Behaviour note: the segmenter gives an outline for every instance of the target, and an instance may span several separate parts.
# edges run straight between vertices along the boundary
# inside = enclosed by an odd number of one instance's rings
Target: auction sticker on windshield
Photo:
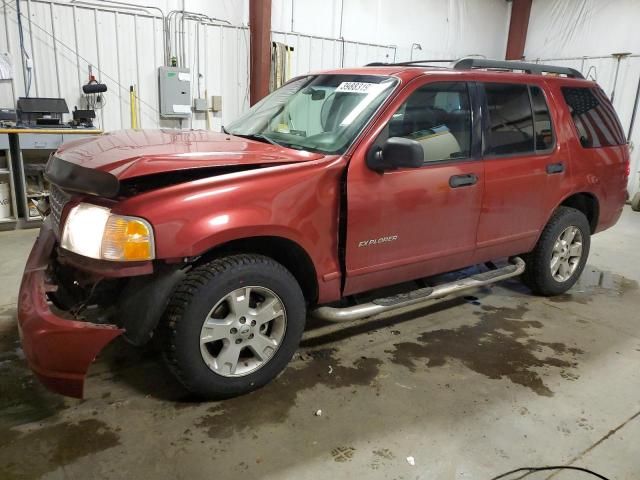
[[[375,89],[379,89],[380,85],[376,83],[354,82],[343,82],[336,88],[335,92],[361,93],[369,93]]]

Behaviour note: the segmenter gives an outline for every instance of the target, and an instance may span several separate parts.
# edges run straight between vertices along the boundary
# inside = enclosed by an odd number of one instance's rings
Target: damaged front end
[[[170,147],[178,153],[162,156],[144,156],[143,152],[153,146],[138,146],[139,155],[132,156],[130,149],[112,147],[120,141],[124,146],[133,133],[112,135],[62,148],[49,159],[45,172],[50,188],[49,201],[38,206],[45,220],[26,265],[19,294],[18,320],[24,352],[31,368],[48,388],[64,395],[82,398],[85,375],[94,359],[109,342],[120,336],[135,345],[143,345],[152,337],[175,288],[184,277],[194,258],[180,255],[159,259],[155,256],[154,225],[139,216],[129,216],[122,211],[112,212],[130,199],[177,185],[214,177],[316,158],[307,154],[281,152],[284,159],[280,160],[280,150],[267,154],[262,150],[275,148],[255,142],[231,141],[225,136],[215,138],[216,143],[231,144],[235,151],[219,155],[214,152],[191,152],[193,142]],[[87,244],[86,237],[78,236],[77,243],[65,243],[65,229],[70,226],[71,213],[82,205],[109,212],[108,218],[114,217],[144,221],[151,235],[147,235],[149,256],[104,257],[101,244],[94,249],[99,257],[70,247]],[[89,215],[76,220],[76,226],[84,221],[88,232],[96,231]],[[165,139],[173,134],[155,133]],[[98,241],[94,234],[89,240]],[[130,235],[145,236],[135,232]]]
[[[46,387],[64,395],[82,398],[85,375],[93,360],[106,345],[121,334],[134,345],[142,345],[150,339],[163,313],[173,288],[185,275],[180,265],[164,265],[156,267],[149,262],[135,265],[120,265],[86,259],[59,249],[51,223],[51,217],[46,218],[27,262],[19,294],[18,319],[23,348],[29,365]]]
[[[114,325],[92,323],[73,320],[54,313],[48,300],[47,294],[55,289],[47,277],[47,271],[56,240],[49,219],[45,221],[27,262],[20,289],[18,307],[18,321],[23,350],[30,366],[45,386],[52,390],[65,395],[81,398],[83,394],[84,379],[90,365],[98,353],[112,340],[122,334],[124,330]]]

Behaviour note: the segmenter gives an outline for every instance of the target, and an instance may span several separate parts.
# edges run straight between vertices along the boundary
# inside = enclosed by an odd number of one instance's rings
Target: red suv
[[[535,294],[556,295],[571,288],[587,261],[591,235],[615,224],[625,203],[629,161],[628,147],[616,113],[602,90],[572,69],[522,63],[464,59],[447,68],[412,65],[376,65],[300,76],[269,95],[221,132],[167,130],[116,132],[67,144],[50,157],[45,173],[50,185],[50,205],[41,205],[45,220],[24,272],[19,301],[19,319],[24,351],[32,369],[49,388],[68,395],[82,396],[85,373],[98,352],[118,335],[139,346],[156,336],[172,371],[189,391],[213,399],[240,394],[264,385],[287,366],[304,331],[307,312],[327,320],[353,320],[400,307],[435,301],[464,290],[519,275]],[[358,304],[353,295],[474,265],[481,265],[463,280],[420,288]]]

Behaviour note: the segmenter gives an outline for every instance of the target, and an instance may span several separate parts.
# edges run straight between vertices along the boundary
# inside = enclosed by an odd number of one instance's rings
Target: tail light
[[[630,176],[631,170],[631,155],[633,148],[632,144],[627,144],[627,155],[625,159],[625,164],[626,162],[625,169],[625,177],[627,180]]]

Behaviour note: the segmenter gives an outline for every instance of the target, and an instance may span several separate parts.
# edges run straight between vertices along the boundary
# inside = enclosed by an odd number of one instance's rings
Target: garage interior
[[[637,323],[640,300],[640,214],[633,208],[640,203],[640,128],[635,120],[640,90],[640,3],[634,0],[377,0],[133,0],[129,2],[98,0],[0,0],[0,266],[0,480],[71,479],[114,479],[287,478],[490,479],[519,468],[555,466],[582,467],[610,479],[637,479],[640,466],[636,448],[640,437],[640,333]],[[574,68],[601,86],[618,113],[631,150],[628,201],[616,226],[592,237],[590,258],[578,282],[568,293],[553,297],[534,296],[516,277],[424,308],[387,312],[368,319],[334,324],[309,317],[301,346],[284,372],[267,386],[243,396],[215,402],[196,400],[168,375],[152,344],[137,350],[120,338],[106,347],[91,367],[82,401],[46,391],[26,364],[16,320],[19,287],[26,261],[43,221],[31,200],[49,195],[38,176],[51,152],[76,135],[86,137],[123,129],[204,129],[218,132],[275,88],[307,72],[361,66],[374,62],[459,59],[464,57],[526,61]],[[11,134],[19,98],[63,100],[62,122],[73,121],[76,132]],[[584,471],[565,470],[523,471],[503,479],[579,479],[598,478]],[[185,92],[163,80],[165,71],[189,85]],[[43,119],[62,127],[53,114]]]

